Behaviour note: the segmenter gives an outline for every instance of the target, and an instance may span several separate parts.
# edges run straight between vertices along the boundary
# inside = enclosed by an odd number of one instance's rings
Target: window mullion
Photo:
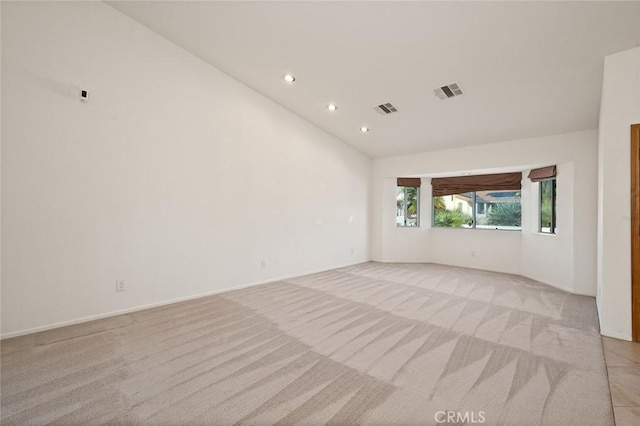
[[[476,197],[476,192],[473,192],[472,203],[472,228],[475,229],[476,229],[476,224],[477,220],[476,215],[476,204],[477,206]]]
[[[403,208],[404,226],[408,226],[408,210],[407,206],[408,202],[408,194],[407,187],[403,187]]]
[[[556,182],[555,178],[552,182],[552,201],[551,199],[552,205],[552,216],[551,233],[555,234],[556,222]]]
[[[542,208],[543,204],[543,181],[538,184],[539,193],[538,208],[538,232],[544,232],[543,229],[543,224],[542,220],[543,214]],[[553,210],[553,205],[552,207],[552,212]]]

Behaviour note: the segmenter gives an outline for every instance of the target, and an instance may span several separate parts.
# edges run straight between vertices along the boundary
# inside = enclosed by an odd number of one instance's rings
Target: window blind
[[[547,166],[542,168],[532,169],[528,175],[528,178],[533,182],[537,182],[545,180],[552,179],[556,177],[557,169],[556,165],[551,166]]]
[[[406,187],[416,187],[416,188],[421,186],[421,178],[397,178],[397,186]]]
[[[480,175],[465,176],[442,178],[432,178],[433,196],[442,196],[470,192],[488,190],[521,190],[522,172],[516,172],[514,173],[507,173]]]

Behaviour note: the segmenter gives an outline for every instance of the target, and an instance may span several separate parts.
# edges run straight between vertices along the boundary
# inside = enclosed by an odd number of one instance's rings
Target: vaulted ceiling
[[[109,4],[236,79],[372,157],[436,150],[597,128],[604,56],[640,45],[640,2],[252,2],[124,1]],[[444,100],[437,98],[432,89],[454,82],[459,84],[464,95]],[[376,105],[391,102],[399,111],[388,115],[376,111]],[[289,72],[297,79],[290,85],[281,78]],[[328,111],[326,105],[336,103],[337,111]],[[363,133],[360,126],[369,126],[370,132]]]

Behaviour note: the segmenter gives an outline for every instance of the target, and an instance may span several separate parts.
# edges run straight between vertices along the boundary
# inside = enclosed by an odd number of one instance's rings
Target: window
[[[555,234],[556,220],[556,179],[550,179],[539,182],[540,192],[540,224],[539,231],[542,233],[546,233]]]
[[[540,195],[539,212],[540,221],[539,226],[539,232],[544,233],[555,234],[556,222],[556,186],[557,166],[553,165],[531,170],[528,177],[532,182],[539,182],[539,191]]]
[[[421,178],[397,178],[396,199],[396,225],[399,227],[419,227],[419,199],[421,182]]]
[[[433,197],[433,227],[489,229],[512,230],[521,230],[521,191],[507,190],[485,190]]]
[[[448,195],[433,198],[433,225],[436,227],[470,228],[473,224],[473,202],[474,192],[469,192],[465,193]]]
[[[396,223],[398,227],[415,227],[419,226],[419,187],[397,186],[396,191],[396,201],[397,205],[396,214]]]
[[[505,173],[436,178],[432,178],[433,197],[433,227],[488,229],[521,230],[521,188],[522,172],[517,172]]]

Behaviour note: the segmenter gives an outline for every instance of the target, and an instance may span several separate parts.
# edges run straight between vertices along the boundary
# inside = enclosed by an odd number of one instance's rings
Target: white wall
[[[368,242],[371,161],[353,149],[196,58],[103,3],[89,2],[2,3],[2,333],[3,337],[148,305],[369,260]],[[80,85],[90,91],[90,101],[85,104],[77,99]],[[127,291],[115,293],[115,279],[126,280]],[[275,84],[283,84],[282,90],[296,90],[273,76]],[[269,267],[260,269],[263,258]]]
[[[597,147],[595,131],[582,148],[590,151],[581,162],[582,167],[575,167],[575,162],[558,162],[556,186],[556,235],[539,233],[539,185],[526,178],[528,173],[523,174],[523,197],[527,198],[523,206],[523,230],[521,234],[521,274],[537,280],[575,293],[595,296],[595,243],[597,159],[595,157]],[[581,228],[575,218],[574,211],[580,211],[580,216],[589,220]],[[577,247],[583,241],[587,249],[582,256],[576,258]],[[585,171],[584,181],[577,182],[575,175],[576,168]],[[584,279],[577,279],[575,272],[576,268],[586,268]],[[586,173],[589,163],[592,167]]]
[[[597,131],[593,130],[524,140],[374,160],[372,256],[374,260],[389,261],[432,262],[519,274],[580,294],[595,296],[596,284],[597,143]],[[421,228],[396,228],[395,223],[395,177],[430,176],[448,174],[460,174],[465,171],[484,172],[507,171],[524,170],[522,188],[523,232],[510,231],[431,228],[431,188],[429,179],[422,178]],[[557,189],[557,235],[538,234],[538,186],[525,179],[529,168],[558,164]]]
[[[599,183],[598,234],[598,302],[602,333],[608,336],[631,340],[631,281],[630,226],[630,125],[640,123],[640,47],[605,57],[599,133]]]
[[[2,139],[1,135],[2,123],[2,115],[0,112],[0,327],[1,329],[2,307],[2,273],[1,275],[2,267],[2,202],[2,175],[3,177],[2,168]],[[0,51],[0,82],[2,81],[2,55]],[[0,24],[2,21],[2,8],[0,4]],[[0,46],[2,45],[1,26],[0,27]],[[2,110],[1,105],[1,98],[0,101],[0,111]],[[0,94],[2,90],[0,83]]]

